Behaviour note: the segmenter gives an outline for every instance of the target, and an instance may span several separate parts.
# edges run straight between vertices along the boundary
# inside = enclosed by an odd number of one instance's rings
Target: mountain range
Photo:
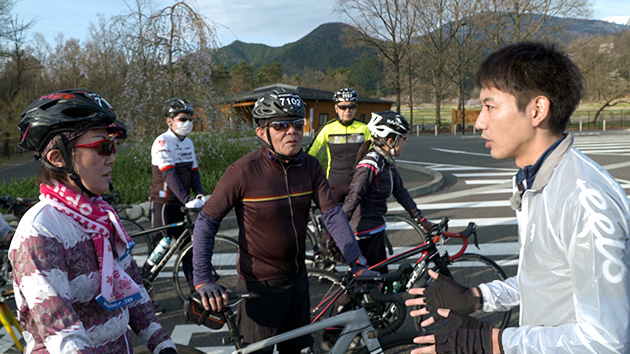
[[[324,23],[299,40],[279,47],[273,47],[262,44],[254,44],[235,41],[230,44],[219,49],[218,53],[224,65],[228,68],[243,61],[252,66],[256,70],[262,66],[276,62],[280,63],[285,74],[292,75],[300,75],[309,69],[325,72],[329,69],[347,69],[351,77],[354,73],[356,83],[371,91],[378,80],[369,77],[365,72],[382,75],[382,67],[373,48],[355,43],[348,43],[348,38],[359,30],[345,23]],[[562,41],[566,43],[581,37],[597,34],[606,35],[625,30],[630,30],[630,26],[622,25],[596,20],[571,19],[554,17],[547,22],[546,26],[557,26],[559,22],[563,23],[565,30],[560,34],[554,35],[555,39]]]

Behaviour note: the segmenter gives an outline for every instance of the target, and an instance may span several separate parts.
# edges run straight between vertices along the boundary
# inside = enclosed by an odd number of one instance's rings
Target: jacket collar
[[[524,168],[519,170],[514,178],[515,191],[511,199],[511,205],[514,210],[521,210],[521,206],[522,196],[526,190],[540,191],[547,185],[556,167],[562,159],[571,148],[573,144],[573,135],[566,133],[555,142],[545,151],[534,165],[525,166]]]
[[[298,151],[298,158],[294,160],[291,160],[287,162],[284,162],[278,159],[271,150],[261,145],[260,150],[261,159],[262,157],[278,167],[285,168],[293,166],[301,166],[303,159],[303,150]]]
[[[543,164],[546,160],[565,139],[568,136],[565,134],[546,149],[545,151],[538,159],[533,165],[529,165],[519,169],[515,177],[519,189],[524,190],[530,189],[533,185],[537,175],[539,171]]]

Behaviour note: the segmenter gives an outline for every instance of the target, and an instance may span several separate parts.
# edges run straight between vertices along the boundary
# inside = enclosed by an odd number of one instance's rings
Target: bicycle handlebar
[[[469,238],[472,234],[474,236],[473,241],[474,245],[479,248],[476,229],[477,225],[473,222],[469,222],[469,223],[466,229],[458,233],[454,232],[447,232],[449,218],[443,218],[441,222],[439,223],[435,231],[435,236],[430,240],[434,243],[438,243],[437,242],[442,235],[446,238],[457,238],[461,239],[463,243],[461,248],[455,255],[449,256],[449,261],[456,259],[463,255],[466,250],[468,246]]]
[[[8,213],[9,212],[13,214],[19,218],[39,200],[35,198],[20,198],[22,197],[15,198],[8,196],[0,196],[0,208],[6,209]]]
[[[371,276],[369,275],[362,275],[354,277],[354,280],[361,283],[392,283],[393,281],[397,281],[405,274],[410,273],[413,269],[413,267],[409,262],[405,262],[400,264],[398,268],[395,272]]]

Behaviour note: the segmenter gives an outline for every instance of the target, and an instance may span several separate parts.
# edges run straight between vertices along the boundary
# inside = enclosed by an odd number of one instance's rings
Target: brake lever
[[[479,249],[480,249],[478,242],[476,227],[473,231],[474,241],[473,239],[474,244],[478,250]]]

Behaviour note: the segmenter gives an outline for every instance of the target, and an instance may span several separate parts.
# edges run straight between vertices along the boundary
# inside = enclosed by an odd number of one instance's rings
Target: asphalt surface
[[[517,234],[514,214],[507,203],[510,193],[511,177],[516,171],[513,161],[492,159],[478,136],[455,136],[444,134],[439,136],[425,135],[409,138],[404,153],[398,160],[397,165],[407,188],[416,195],[415,201],[429,219],[435,221],[445,216],[451,218],[451,230],[462,230],[469,221],[477,222],[478,227],[479,249],[470,244],[468,251],[485,255],[500,264],[509,276],[515,274],[518,257]],[[173,290],[169,270],[164,270],[164,277],[157,280],[154,301],[167,311],[159,316],[161,323],[178,342],[198,349],[205,353],[229,353],[234,348],[221,343],[221,339],[226,332],[210,333],[208,329],[187,323],[182,314],[182,304]],[[613,175],[628,193],[630,189],[630,132],[620,131],[610,132],[588,132],[576,134],[576,146],[590,157],[603,166]],[[401,331],[412,333],[417,333],[409,317]],[[518,325],[518,310],[510,318],[510,326]],[[234,229],[221,229],[221,233],[236,234]],[[390,210],[395,212],[398,205],[391,203]],[[5,170],[3,165],[0,169],[0,177],[4,177]],[[450,252],[452,245],[446,244]]]

